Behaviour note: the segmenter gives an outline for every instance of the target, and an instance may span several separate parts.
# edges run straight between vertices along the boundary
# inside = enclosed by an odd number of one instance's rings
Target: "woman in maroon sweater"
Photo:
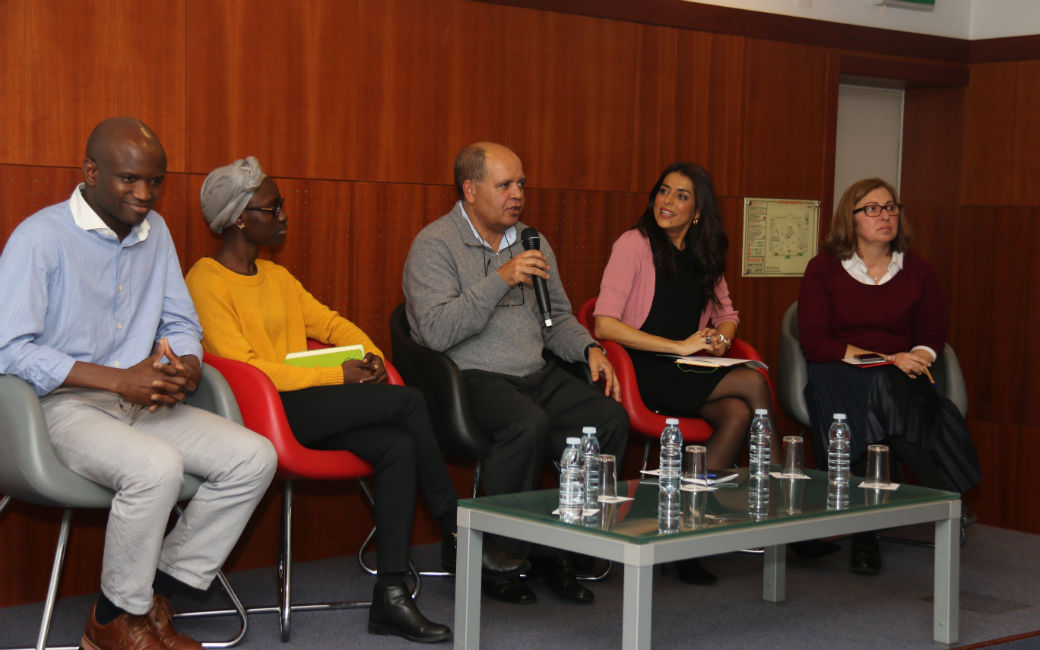
[[[799,294],[798,317],[800,343],[808,363],[809,382],[806,391],[817,458],[826,459],[827,433],[834,412],[846,412],[852,435],[852,473],[863,476],[867,444],[888,443],[894,455],[907,465],[922,485],[963,493],[981,479],[977,454],[957,407],[937,393],[927,370],[945,347],[942,295],[935,271],[925,259],[907,251],[913,232],[905,219],[894,187],[877,178],[861,180],[848,188],[837,205],[824,250],[808,264]],[[863,575],[880,572],[880,556],[873,532],[853,536],[852,571]],[[891,363],[866,369],[841,362],[870,352]]]

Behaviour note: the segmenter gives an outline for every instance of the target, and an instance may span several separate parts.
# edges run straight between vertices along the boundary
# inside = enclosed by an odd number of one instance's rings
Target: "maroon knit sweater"
[[[885,354],[905,352],[918,345],[928,346],[938,354],[942,351],[946,339],[941,291],[935,271],[925,259],[910,252],[905,254],[903,268],[884,285],[866,285],[852,278],[835,255],[824,251],[809,262],[800,289],[798,308],[799,337],[802,349],[808,362],[833,362],[843,358],[848,344]]]

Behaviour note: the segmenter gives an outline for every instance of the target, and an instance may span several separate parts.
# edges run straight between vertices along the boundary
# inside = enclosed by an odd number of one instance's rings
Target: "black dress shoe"
[[[592,604],[594,600],[594,594],[578,582],[569,554],[564,553],[551,556],[536,556],[531,558],[531,575],[545,583],[554,593],[563,598],[584,604]]]
[[[698,558],[693,558],[676,562],[676,567],[679,578],[682,582],[695,585],[708,586],[715,584],[717,580],[717,576],[706,570]]]
[[[839,544],[832,542],[827,542],[817,539],[809,540],[792,543],[788,545],[794,552],[797,557],[804,560],[820,558],[837,552],[842,548]]]
[[[430,643],[452,640],[451,630],[446,626],[432,622],[419,612],[407,589],[404,585],[389,586],[377,583],[374,589],[372,602],[369,615],[368,632],[372,634],[389,635],[396,635],[415,642]]]
[[[536,596],[523,578],[515,574],[509,574],[502,576],[484,576],[482,583],[482,592],[491,598],[511,604],[532,605],[537,602]]]
[[[850,565],[850,571],[855,574],[868,576],[877,575],[881,572],[882,561],[876,536],[873,532],[853,534],[851,542]]]
[[[526,555],[526,545],[522,546],[523,551],[519,550],[508,549],[496,541],[495,536],[485,535],[482,551],[482,565],[485,575],[490,574],[494,575],[517,574],[526,572],[530,567]]]

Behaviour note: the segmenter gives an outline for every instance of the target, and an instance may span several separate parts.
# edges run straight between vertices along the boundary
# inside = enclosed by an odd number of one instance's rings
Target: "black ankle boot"
[[[368,632],[372,634],[389,635],[396,635],[415,642],[430,643],[452,640],[451,630],[446,626],[435,623],[429,620],[418,610],[407,589],[404,585],[389,586],[376,583],[369,616]]]

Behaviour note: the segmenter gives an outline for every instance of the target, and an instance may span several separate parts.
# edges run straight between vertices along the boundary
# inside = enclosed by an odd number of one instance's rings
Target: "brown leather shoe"
[[[202,644],[187,635],[179,633],[172,624],[173,614],[172,607],[167,598],[159,594],[153,594],[153,606],[146,615],[152,633],[161,640],[165,648],[173,650],[202,650]]]
[[[96,605],[91,612],[86,628],[81,639],[81,649],[86,650],[164,650],[168,647],[158,638],[154,634],[147,619],[144,615],[132,615],[124,612],[118,616],[109,624],[102,626],[97,622],[95,613]]]

